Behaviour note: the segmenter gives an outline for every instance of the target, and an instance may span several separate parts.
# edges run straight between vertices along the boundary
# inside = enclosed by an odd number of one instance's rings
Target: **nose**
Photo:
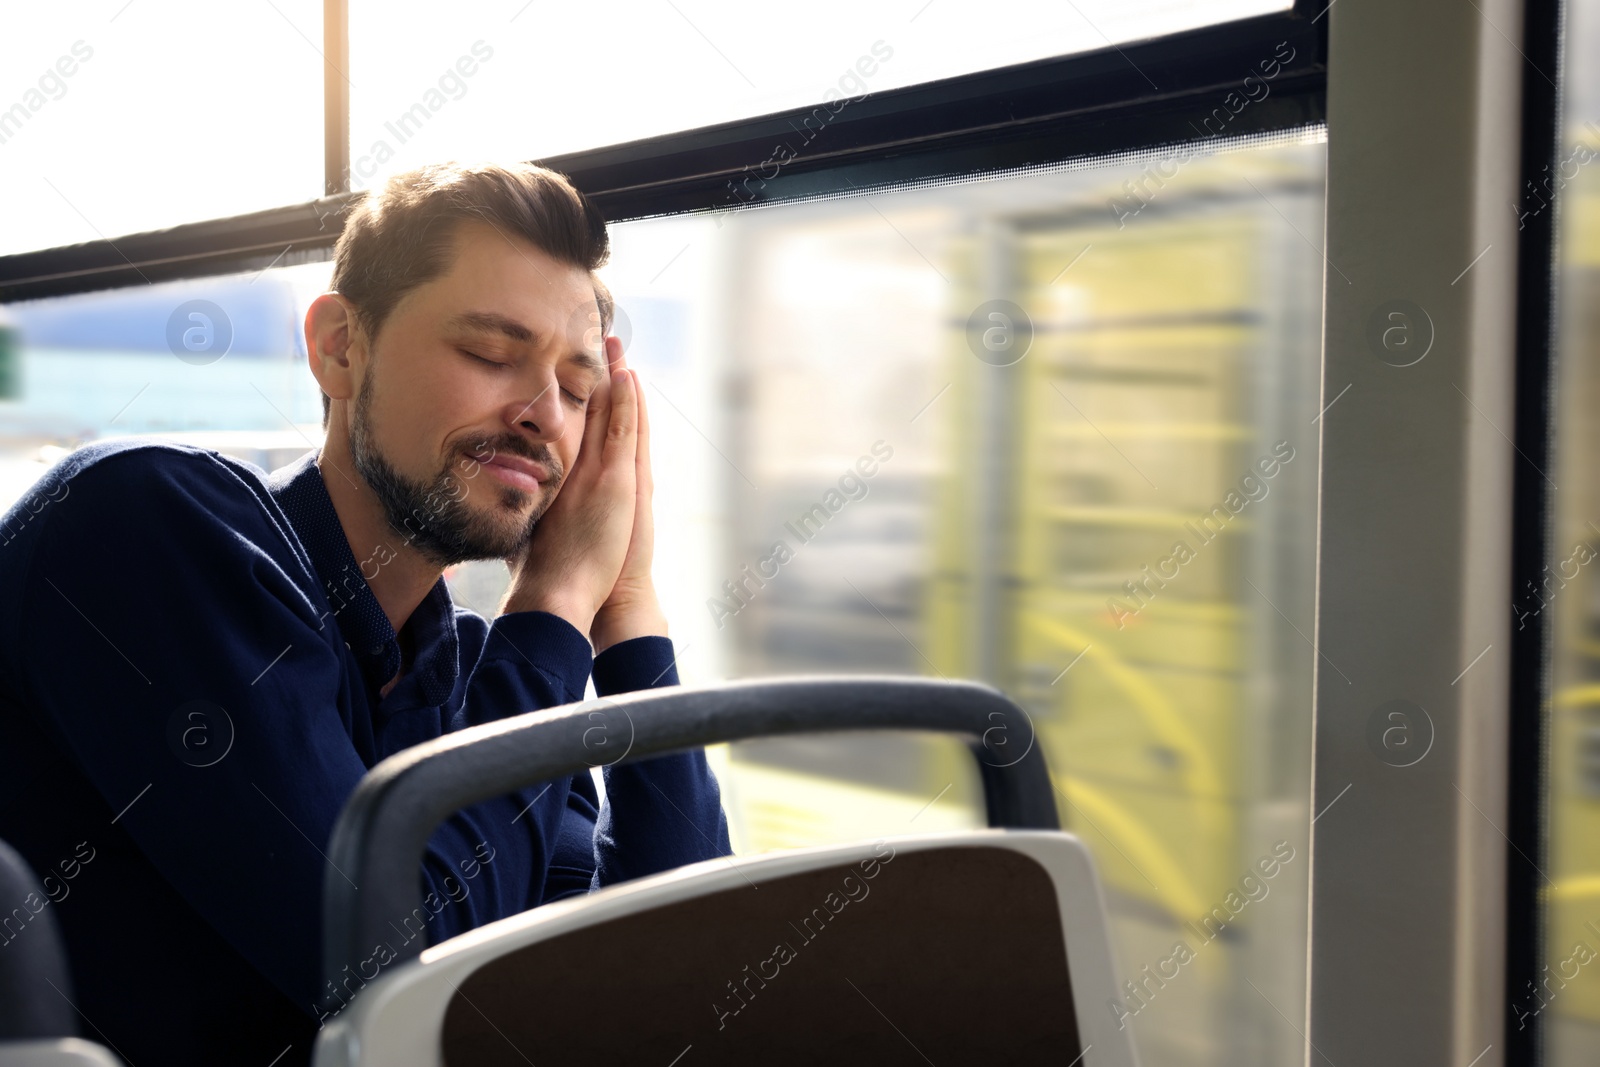
[[[506,405],[506,419],[508,427],[524,438],[544,443],[554,442],[562,437],[566,429],[566,416],[560,384],[551,373],[534,382],[530,389]]]

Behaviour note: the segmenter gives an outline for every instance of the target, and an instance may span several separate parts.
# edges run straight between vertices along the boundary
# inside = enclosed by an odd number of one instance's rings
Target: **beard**
[[[389,527],[431,563],[442,568],[473,560],[504,559],[522,554],[532,536],[533,528],[555,497],[554,489],[542,486],[530,515],[523,515],[532,494],[488,479],[482,485],[494,494],[494,503],[488,515],[466,503],[467,481],[479,475],[480,469],[458,475],[455,470],[458,462],[464,470],[499,454],[520,456],[544,464],[551,475],[549,486],[560,487],[564,468],[544,443],[530,443],[518,436],[499,439],[480,437],[464,443],[459,457],[454,449],[442,469],[429,481],[405,477],[377,447],[371,424],[373,375],[369,368],[353,408],[349,443],[355,469],[377,496]]]

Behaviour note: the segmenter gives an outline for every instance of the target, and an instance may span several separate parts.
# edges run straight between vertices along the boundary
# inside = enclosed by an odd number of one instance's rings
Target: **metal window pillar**
[[[1307,1063],[1344,1065],[1501,1064],[1503,1057],[1506,838],[1512,504],[1518,245],[1516,214],[1521,136],[1522,0],[1341,1],[1329,9],[1327,246],[1319,545],[1310,983]]]
[[[349,21],[348,0],[323,0],[324,112],[324,159],[325,181],[324,196],[333,197],[350,191],[350,138]]]

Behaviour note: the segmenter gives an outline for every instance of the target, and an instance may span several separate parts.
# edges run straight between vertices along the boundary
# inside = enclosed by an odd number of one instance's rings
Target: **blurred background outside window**
[[[1323,145],[1316,130],[1305,135],[755,210],[618,224],[606,277],[621,307],[618,329],[648,384],[657,475],[658,578],[687,682],[780,673],[863,671],[985,678],[1026,706],[1041,745],[1054,772],[1063,824],[1090,843],[1105,879],[1124,976],[1142,983],[1120,1003],[1148,1064],[1278,1064],[1297,1054],[1302,1039],[1277,1011],[1296,1016],[1304,987],[1320,297]],[[9,305],[10,350],[0,367],[4,505],[69,448],[106,435],[157,434],[211,447],[273,470],[321,442],[319,392],[306,366],[301,321],[331,270],[324,264]],[[871,734],[748,742],[714,750],[739,852],[977,825],[981,803],[968,755],[944,738]],[[491,614],[507,579],[504,565],[484,561],[447,573],[458,601]],[[1171,979],[1173,948],[1182,941],[1194,955]],[[1276,854],[1274,879],[1258,872]]]
[[[1545,471],[1555,485],[1551,564],[1543,580],[1515,592],[1511,606],[1513,627],[1549,622],[1554,630],[1553,692],[1546,777],[1549,843],[1544,888],[1546,972],[1540,987],[1509,990],[1514,1018],[1530,1020],[1545,1013],[1548,1062],[1554,1067],[1575,1067],[1600,1060],[1600,980],[1585,963],[1600,956],[1600,589],[1594,564],[1600,553],[1600,303],[1600,74],[1591,59],[1600,47],[1600,1],[1580,0],[1568,6],[1559,164],[1543,183],[1527,185],[1513,210],[1524,220],[1558,208],[1558,290],[1555,466]]]
[[[1290,0],[899,0],[868,5],[851,0],[816,0],[802,7],[723,0],[594,0],[581,4],[496,0],[444,5],[428,0],[350,0],[346,85],[350,100],[350,187],[370,189],[388,174],[450,158],[537,159],[1044,58],[1084,52],[1291,7]],[[0,199],[13,207],[0,230],[0,256],[311,201],[323,194],[323,28],[321,0],[267,0],[222,4],[201,0],[84,0],[69,4],[8,4],[6,34],[0,36]]]
[[[1305,983],[1321,313],[1324,137],[1317,129],[965,180],[866,190],[841,198],[615,224],[606,280],[619,300],[618,331],[648,386],[657,487],[657,578],[687,683],[773,674],[859,671],[986,679],[1027,708],[1034,731],[1005,743],[1042,746],[1054,775],[1062,823],[1091,847],[1105,881],[1125,995],[1106,1007],[1132,1027],[1146,1065],[1263,1065],[1299,1062]],[[556,9],[519,0],[454,8],[357,0],[351,4],[351,185],[359,191],[402,169],[451,157],[536,158],[1135,40],[1290,6],[1249,0],[818,4],[801,11],[686,0],[647,9],[614,3]],[[303,0],[233,8],[113,2],[36,11],[37,25],[0,43],[0,69],[64,71],[1,132],[10,213],[0,255],[305,201],[321,193],[321,5]],[[128,434],[187,440],[274,470],[321,443],[319,391],[306,366],[302,322],[332,265],[300,262],[246,274],[19,303],[0,308],[0,507],[8,507],[58,458],[87,441]],[[980,824],[981,800],[968,754],[944,738],[867,734],[754,741],[712,750],[739,853]],[[507,581],[503,564],[483,561],[446,572],[457,601],[489,615]]]

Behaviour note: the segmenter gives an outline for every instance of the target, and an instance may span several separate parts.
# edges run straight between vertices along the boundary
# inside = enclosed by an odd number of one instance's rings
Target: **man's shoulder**
[[[207,448],[174,441],[128,437],[89,442],[58,460],[0,519],[0,524],[13,535],[28,525],[41,526],[33,520],[44,518],[46,526],[61,522],[86,521],[99,525],[112,521],[125,528],[147,518],[159,527],[180,521],[231,528],[236,534],[283,534],[285,524],[268,487],[266,474],[257,466]]]
[[[118,478],[188,481],[242,482],[247,485],[264,486],[267,476],[258,466],[211,449],[175,441],[137,437],[122,437],[94,441],[80,447],[61,459],[51,471],[62,479],[74,478],[94,470]]]

